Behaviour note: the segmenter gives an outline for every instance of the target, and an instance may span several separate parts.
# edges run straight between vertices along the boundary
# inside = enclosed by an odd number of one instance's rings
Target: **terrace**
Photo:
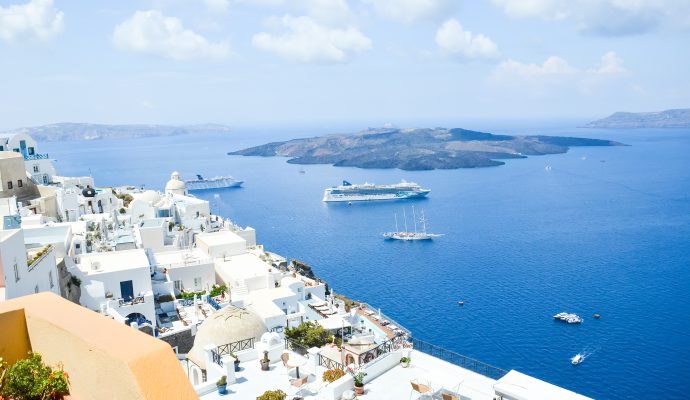
[[[404,368],[398,363],[403,352],[396,350],[382,355],[365,366],[368,375],[365,378],[365,392],[358,399],[397,400],[407,398],[414,394],[410,382],[415,381],[423,382],[431,386],[436,398],[440,398],[442,392],[459,393],[461,400],[493,400],[495,393],[493,387],[496,381],[492,379],[421,352],[416,350],[408,351],[413,361],[408,368]],[[322,380],[323,373],[330,367],[340,367],[339,362],[317,354],[307,352],[305,365],[300,367],[300,377],[308,376],[307,384],[300,388],[295,387],[290,383],[295,380],[296,371],[292,368],[289,373],[280,361],[271,363],[268,371],[262,371],[258,359],[244,361],[241,365],[241,370],[235,374],[235,383],[228,384],[228,397],[218,394],[214,384],[210,392],[201,396],[201,400],[211,400],[229,398],[253,399],[267,391],[279,389],[288,394],[287,400],[299,396],[304,399],[340,399],[343,392],[353,388],[352,376],[348,375],[330,384]],[[299,357],[294,353],[290,352],[290,358]]]

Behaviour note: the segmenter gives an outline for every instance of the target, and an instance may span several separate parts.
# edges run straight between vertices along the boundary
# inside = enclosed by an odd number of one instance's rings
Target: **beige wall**
[[[31,349],[27,327],[25,321],[25,314],[23,309],[11,310],[5,313],[0,312],[0,356],[10,365],[21,359],[26,358],[27,354]],[[12,329],[5,329],[5,327],[12,327]]]

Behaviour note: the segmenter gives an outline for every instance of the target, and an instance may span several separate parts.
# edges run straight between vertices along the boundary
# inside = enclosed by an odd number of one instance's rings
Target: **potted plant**
[[[227,376],[223,375],[216,383],[218,391],[219,394],[223,395],[227,394]]]
[[[364,383],[363,381],[365,376],[367,375],[363,368],[361,367],[354,369],[351,367],[347,370],[352,376],[354,381],[355,391],[355,395],[364,395]]]
[[[268,351],[263,351],[264,355],[262,359],[260,359],[261,369],[263,371],[269,371],[269,363],[270,361],[268,357]]]
[[[403,356],[405,357],[401,357],[400,361],[401,365],[403,368],[407,368],[409,365],[411,361],[411,358],[409,357]]]
[[[233,353],[231,352],[229,355],[234,358],[234,366],[235,372],[239,372],[240,370],[240,361],[238,357]]]

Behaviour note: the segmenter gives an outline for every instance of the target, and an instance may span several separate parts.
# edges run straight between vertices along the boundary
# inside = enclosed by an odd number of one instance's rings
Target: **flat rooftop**
[[[154,254],[156,261],[159,266],[172,268],[204,264],[213,264],[213,259],[209,257],[206,253],[198,249],[194,249],[190,250],[182,250],[159,252],[155,252]]]
[[[26,244],[48,244],[61,242],[65,242],[71,231],[71,225],[55,225],[53,226],[27,227],[24,228],[24,240]]]
[[[272,266],[260,259],[260,257],[252,253],[244,253],[244,254],[228,257],[223,261],[216,259],[215,262],[216,270],[223,280],[230,282],[236,280],[242,280],[254,277],[267,275]]]
[[[196,235],[196,240],[200,240],[204,242],[209,247],[215,246],[219,246],[231,244],[246,244],[246,240],[242,238],[238,235],[230,231],[224,230],[218,232],[208,233],[204,233]]]
[[[80,256],[79,268],[86,274],[95,274],[107,272],[120,271],[138,268],[149,268],[149,261],[144,249],[128,250],[109,252],[88,253]],[[97,271],[92,268],[95,262],[100,264]]]

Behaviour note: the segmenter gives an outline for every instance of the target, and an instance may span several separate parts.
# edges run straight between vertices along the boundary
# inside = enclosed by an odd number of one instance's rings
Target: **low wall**
[[[364,369],[367,375],[365,376],[364,381],[365,384],[369,382],[393,368],[399,364],[402,356],[402,352],[398,350],[391,352],[385,354],[365,365]]]
[[[346,375],[335,381],[325,386],[322,390],[320,394],[324,400],[340,400],[344,392],[348,390],[352,390],[354,387],[354,381],[351,375],[347,374]]]

